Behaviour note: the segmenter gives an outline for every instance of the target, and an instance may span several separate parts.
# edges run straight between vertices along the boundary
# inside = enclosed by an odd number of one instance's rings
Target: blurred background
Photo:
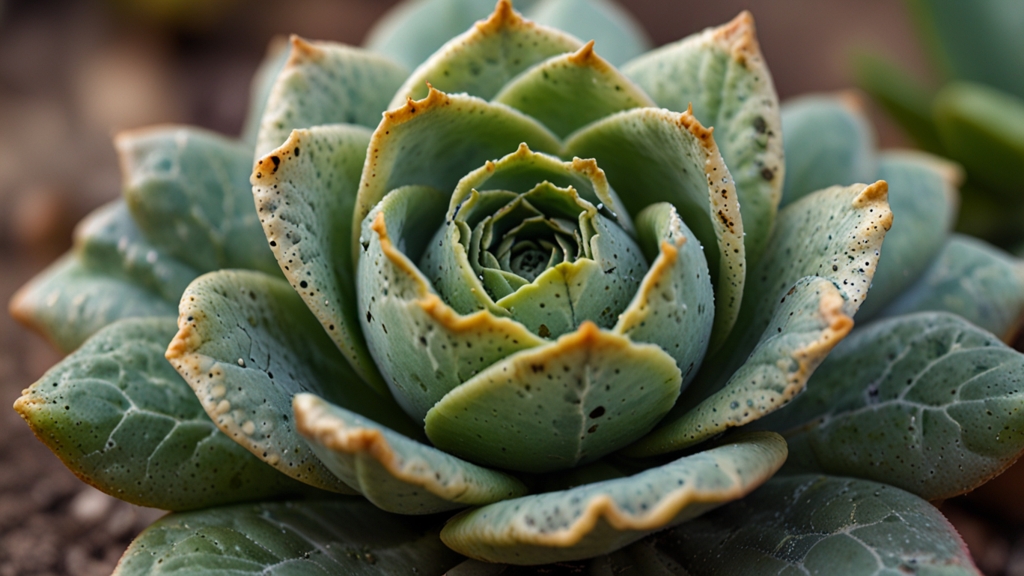
[[[120,177],[111,137],[120,130],[157,123],[186,123],[236,136],[246,114],[250,78],[273,37],[294,33],[310,38],[360,44],[373,22],[395,2],[391,0],[67,0],[0,0],[0,207],[0,301],[7,302],[17,288],[70,246],[72,227],[83,215],[120,194]],[[16,397],[59,358],[44,341],[0,313],[0,574],[108,574],[132,537],[161,513],[124,504],[80,483],[33,435],[10,408]],[[888,0],[827,0],[751,1],[631,0],[626,7],[638,18],[657,46],[726,21],[745,8],[755,15],[760,42],[782,100],[807,92],[844,90],[854,85],[851,57],[857,51],[884,53],[925,79],[930,74],[904,3]],[[1024,574],[1024,546],[1014,528],[979,514],[968,502],[943,507],[967,540],[978,563],[988,574]],[[904,146],[910,141],[881,114],[871,109],[882,147]]]

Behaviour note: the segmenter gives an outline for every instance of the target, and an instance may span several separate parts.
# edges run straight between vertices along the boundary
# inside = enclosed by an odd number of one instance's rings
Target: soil
[[[372,21],[394,1],[362,0],[225,1],[225,18],[186,24],[112,10],[127,2],[0,0],[0,206],[0,304],[8,301],[16,289],[69,246],[72,225],[88,211],[117,196],[119,177],[110,137],[115,130],[162,122],[197,124],[224,133],[236,133],[242,123],[248,83],[270,37],[292,31],[310,37],[358,43]],[[6,314],[0,313],[0,575],[108,575],[132,538],[163,512],[132,506],[101,493],[79,481],[34,436],[10,407],[21,392],[60,358],[41,338],[16,325]],[[686,33],[727,20],[748,6],[758,19],[760,40],[782,97],[810,90],[835,90],[853,83],[844,62],[851,50],[864,45],[896,54],[899,60],[923,70],[923,62],[901,4],[889,1],[793,0],[780,12],[774,2],[729,1],[687,4],[685,17],[664,18],[665,6],[679,6],[676,0],[637,0],[627,3],[660,44]],[[1018,496],[1024,466],[1016,476],[1004,478],[1002,491],[946,502],[941,509],[960,530],[980,568],[989,575],[1024,576],[1024,518],[1003,520],[990,511]],[[902,136],[879,117],[882,144],[902,144]]]

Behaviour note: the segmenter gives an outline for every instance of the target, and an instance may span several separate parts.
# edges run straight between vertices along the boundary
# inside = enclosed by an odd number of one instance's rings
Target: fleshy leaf
[[[965,318],[976,325],[1000,337],[1007,342],[1012,342],[1024,321],[1024,262],[979,240],[967,236],[953,235],[939,255],[918,281],[881,312],[882,317],[902,315],[920,311],[947,311]]]
[[[253,575],[274,574],[343,574],[355,576],[375,576],[416,573],[441,574],[462,560],[438,539],[437,518],[413,518],[386,513],[359,499],[340,499],[251,504],[169,515],[146,529],[128,548],[114,572],[115,576],[222,574]]]
[[[311,448],[333,473],[385,511],[406,514],[426,514],[493,502],[523,495],[527,492],[526,487],[514,477],[475,465],[424,444],[420,444],[356,414],[329,403],[311,394],[296,395],[293,403],[298,430],[310,443]]]
[[[594,43],[592,40],[577,52],[556,56],[529,69],[504,86],[493,100],[508,105],[538,120],[560,137],[564,137],[587,124],[617,112],[640,107],[650,107],[656,105],[647,95],[594,51]]]
[[[370,130],[350,125],[334,125],[294,131],[284,144],[256,163],[252,179],[256,208],[268,242],[287,280],[313,313],[363,381],[386,393],[386,387],[370,356],[359,326],[354,268],[352,261],[352,217],[361,173],[370,137]]]
[[[919,278],[942,248],[955,221],[958,195],[953,183],[935,168],[937,162],[914,153],[891,152],[879,154],[877,178],[887,182],[889,187],[888,199],[893,215],[893,227],[887,234],[868,296],[858,313],[858,319],[869,319]]]
[[[515,352],[540,345],[544,341],[517,322],[482,311],[463,316],[444,303],[431,288],[430,283],[414,264],[438,227],[443,226],[447,195],[425,187],[410,186],[394,190],[382,200],[363,223],[360,244],[362,255],[358,264],[358,289],[361,325],[371,352],[396,400],[416,421],[421,421],[431,407],[451,390],[495,362]]]
[[[293,35],[290,54],[270,93],[257,137],[256,160],[282,145],[294,129],[307,128],[319,125],[341,123],[360,125],[371,129],[376,127],[391,98],[408,74],[407,68],[385,57],[365,50],[329,42],[308,42]]]
[[[767,480],[786,459],[786,444],[780,437],[769,432],[735,436],[732,442],[626,478],[589,484],[564,491],[533,495],[489,505],[455,516],[443,529],[441,535],[446,544],[462,554],[485,561],[518,564],[539,564],[587,558],[618,549],[652,532],[684,522],[725,503],[742,497]]]
[[[42,334],[61,352],[69,353],[103,327],[122,318],[175,316],[175,305],[140,286],[87,267],[72,253],[55,262],[25,285],[16,293],[10,305],[11,314],[20,322]]]
[[[547,472],[589,463],[646,434],[665,414],[678,396],[681,376],[673,358],[655,345],[632,343],[628,338],[604,331],[589,322],[552,343],[516,354],[492,365],[447,394],[427,414],[425,421],[427,435],[436,447],[486,465],[529,472]]]
[[[428,96],[428,84],[445,93],[463,93],[485,99],[491,99],[514,77],[532,66],[557,55],[578,50],[583,45],[579,40],[559,30],[539,25],[524,19],[513,9],[511,0],[498,0],[495,10],[487,19],[476,23],[466,32],[450,40],[412,73],[394,96],[387,109],[399,108],[409,99],[420,99]]]
[[[801,574],[825,575],[840,572],[847,576],[896,576],[910,573],[952,576],[980,576],[963,542],[951,524],[930,503],[897,488],[869,481],[821,476],[774,477],[750,496],[653,538],[656,548],[698,576]]]
[[[249,271],[219,271],[202,276],[190,285],[181,299],[178,322],[179,331],[167,349],[166,357],[195,391],[208,414],[223,432],[273,467],[294,478],[320,488],[336,491],[352,492],[313,455],[295,428],[291,415],[293,394],[310,391],[410,435],[418,431],[390,399],[371,390],[354,372],[296,293],[282,280]]]
[[[648,207],[637,216],[638,241],[651,267],[629,307],[620,315],[614,331],[627,336],[633,341],[656,344],[673,358],[682,373],[681,389],[685,389],[696,374],[707,350],[713,323],[713,291],[703,250],[672,205],[667,203],[658,203]]]
[[[861,329],[840,345],[815,374],[806,392],[784,409],[757,425],[777,430],[790,430],[791,455],[787,467],[795,472],[823,472],[883,481],[931,500],[940,500],[970,491],[1006,469],[1024,450],[1024,355],[1004,345],[994,336],[951,314],[927,312],[879,321]]]
[[[592,40],[596,42],[601,53],[612,65],[618,66],[650,50],[651,42],[642,27],[629,12],[611,0],[541,0],[525,11],[526,16],[532,21],[564,31],[584,40]]]
[[[873,130],[861,111],[861,103],[850,93],[835,96],[823,95],[807,96],[789,101],[782,105],[781,113],[786,165],[786,173],[782,199],[783,207],[815,191],[834,185],[846,185],[871,181],[877,171],[875,153],[875,138]]]
[[[248,268],[279,275],[279,268],[266,243],[253,206],[249,177],[252,166],[252,150],[246,144],[198,129],[179,127],[158,127],[122,133],[115,140],[121,163],[124,180],[124,197],[138,227],[150,242],[173,257],[201,272],[225,268]]]
[[[662,107],[677,111],[686,110],[691,105],[693,114],[704,126],[712,126],[722,156],[734,180],[741,206],[747,256],[750,262],[757,262],[771,232],[787,170],[783,157],[782,133],[778,100],[769,71],[759,48],[752,16],[746,10],[732,21],[720,27],[712,28],[646,54],[625,65],[623,71],[636,82]]]
[[[703,127],[690,112],[679,114],[666,110],[643,108],[620,113],[590,125],[576,133],[566,142],[566,154],[596,159],[629,211],[634,215],[652,203],[665,201],[672,204],[705,248],[708,264],[715,288],[715,313],[711,349],[716,349],[731,329],[738,313],[746,275],[746,263],[743,239],[744,228],[734,182],[719,152],[711,131]]]
[[[940,154],[944,151],[932,117],[932,105],[933,93],[916,79],[914,74],[886,57],[872,54],[856,54],[854,70],[859,87],[871,95],[900,126],[913,138],[917,145],[930,152]]]
[[[173,317],[124,320],[111,325],[94,335],[77,351],[49,370],[14,405],[36,434],[77,476],[107,493],[138,505],[171,510],[185,510],[312,491],[308,487],[276,472],[219,431],[206,414],[194,393],[162,356],[176,329]]]
[[[286,64],[290,56],[290,45],[282,35],[272,38],[263,61],[257,70],[251,82],[249,107],[240,139],[255,148],[258,133],[270,94],[279,74]]]
[[[369,211],[391,190],[408,185],[425,185],[449,193],[464,175],[492,160],[504,156],[524,142],[532,149],[540,152],[557,153],[561,145],[557,138],[536,121],[504,105],[488,103],[480,99],[462,94],[445,94],[432,88],[425,99],[417,101],[409,100],[403,107],[387,112],[372,138],[360,186],[354,216],[356,236]]]
[[[630,456],[649,456],[674,451],[699,443],[732,427],[744,425],[780,408],[803,390],[809,377],[837,343],[852,329],[853,320],[843,312],[843,295],[830,280],[809,276],[796,283],[783,297],[756,347],[743,364],[733,373],[724,387],[678,418],[666,423],[626,451]]]

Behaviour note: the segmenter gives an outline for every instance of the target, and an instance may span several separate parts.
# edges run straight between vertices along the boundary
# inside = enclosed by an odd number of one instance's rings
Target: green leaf
[[[746,266],[743,238],[744,230],[738,197],[728,169],[723,161],[711,132],[705,128],[689,113],[676,114],[667,110],[644,108],[620,113],[590,125],[572,136],[566,143],[565,154],[596,159],[631,214],[638,214],[644,207],[657,202],[671,202],[706,250],[708,264],[715,289],[715,314],[710,349],[717,348],[734,324],[744,289]]]
[[[882,317],[895,316],[921,311],[944,311],[953,313],[998,336],[1007,342],[1012,342],[1024,321],[1024,262],[984,242],[967,236],[953,235],[943,248],[939,255],[918,281],[881,312]]]
[[[640,457],[667,453],[697,444],[730,428],[747,424],[782,407],[803,390],[809,377],[837,343],[852,329],[853,320],[842,312],[843,295],[830,280],[811,276],[798,281],[783,297],[756,347],[726,382],[725,386],[679,417],[666,419],[658,429],[626,450],[626,455]]]
[[[869,481],[821,476],[774,477],[750,496],[653,538],[655,548],[680,564],[694,576],[758,576],[771,574],[827,576],[840,572],[846,576],[899,576],[911,573],[941,576],[980,576],[961,538],[939,511],[927,502],[897,488]]]
[[[656,105],[645,93],[595,52],[593,40],[575,52],[553,57],[525,71],[503,87],[493,101],[508,105],[538,120],[562,138],[590,123],[617,112],[640,107],[651,107]]]
[[[256,144],[256,160],[282,145],[293,129],[306,128],[326,124],[343,123],[360,125],[372,129],[380,122],[380,115],[387,107],[391,97],[408,75],[408,69],[383,56],[360,49],[329,42],[308,42],[293,35],[289,57],[270,92],[265,111],[262,117]]]
[[[438,539],[437,518],[415,518],[389,514],[362,500],[346,499],[252,504],[169,515],[148,528],[131,544],[114,571],[114,576],[224,574],[286,574],[374,576],[412,573],[441,574],[461,560]]]
[[[578,50],[582,45],[579,40],[559,30],[539,25],[524,19],[513,10],[511,0],[499,0],[492,14],[485,20],[478,22],[462,34],[450,40],[412,73],[394,96],[387,109],[399,108],[409,99],[420,99],[429,96],[428,84],[439,91],[449,93],[462,93],[488,100],[492,98],[516,75],[553,56]]]
[[[589,323],[551,343],[513,355],[493,364],[446,395],[433,406],[425,417],[426,433],[435,446],[481,464],[528,472],[550,472],[592,462],[644,435],[664,416],[678,395],[682,376],[672,357],[655,345],[637,343]]]
[[[703,125],[712,127],[723,158],[734,180],[742,211],[747,260],[757,262],[772,229],[786,173],[778,98],[768,69],[758,46],[753,19],[748,12],[743,12],[730,23],[709,29],[653,51],[627,64],[623,70],[663,107],[677,111],[692,107],[692,113]]]
[[[1024,78],[1014,71],[1024,70],[1024,41],[1020,33],[1024,26],[1024,6],[1015,0],[981,0],[969,3],[962,3],[955,0],[912,0],[909,4],[934,59],[953,77],[982,83],[1024,98]]]
[[[942,500],[971,490],[1003,471],[1024,452],[1024,391],[1019,387],[1024,378],[1024,356],[1003,344],[994,336],[949,313],[922,313],[879,321],[859,330],[841,344],[816,373],[806,391],[790,405],[757,426],[790,431],[791,454],[786,468],[797,472],[821,472],[859,477],[892,484],[930,500]]]
[[[981,85],[959,82],[947,85],[935,97],[933,110],[936,126],[948,155],[965,166],[971,177],[997,193],[999,199],[1019,204],[1024,181],[1020,168],[1024,163],[1024,100]]]
[[[732,442],[629,477],[589,484],[568,490],[528,496],[489,505],[460,514],[448,522],[440,535],[445,543],[462,554],[485,561],[532,565],[588,558],[618,549],[652,532],[687,521],[722,504],[742,497],[767,480],[786,459],[786,444],[781,438],[771,432],[735,436]]]
[[[294,478],[320,488],[335,491],[352,492],[311,453],[292,420],[292,397],[299,392],[312,392],[407,434],[416,435],[418,430],[389,398],[372,391],[355,373],[299,297],[284,281],[251,271],[219,271],[202,276],[190,285],[181,300],[178,333],[168,347],[166,357],[197,394],[207,413],[224,433],[274,468]]]
[[[854,71],[859,87],[875,99],[885,110],[914,140],[919,146],[930,152],[938,154],[943,153],[943,147],[935,127],[931,112],[933,93],[922,85],[915,77],[913,73],[885,57],[867,53],[855,55],[854,64]]]
[[[174,317],[175,305],[143,287],[89,268],[72,253],[60,259],[19,289],[10,303],[11,314],[20,322],[42,334],[61,352],[69,353],[103,327],[122,318],[143,317]]]
[[[290,46],[283,36],[276,36],[271,40],[264,58],[256,72],[251,82],[249,107],[241,137],[242,141],[255,148],[258,133],[270,94],[278,76],[290,57]]]
[[[103,329],[41,377],[14,405],[36,434],[77,476],[107,493],[138,505],[171,510],[184,510],[313,491],[308,487],[274,471],[215,428],[194,393],[162,356],[175,331],[175,320],[170,317],[122,320]]]
[[[429,281],[414,265],[438,227],[443,226],[447,195],[425,187],[409,186],[392,191],[378,204],[364,222],[360,244],[363,254],[358,265],[358,288],[361,325],[372,354],[396,400],[416,421],[421,421],[431,407],[448,392],[495,362],[517,351],[537,346],[546,342],[517,322],[483,311],[461,316],[433,292]]]
[[[287,280],[314,314],[361,379],[386,394],[386,387],[369,353],[359,325],[354,266],[352,262],[352,217],[370,132],[364,128],[350,125],[333,125],[295,130],[284,144],[256,163],[252,180],[256,208],[268,242]]]
[[[818,95],[803,97],[786,102],[782,107],[782,125],[786,164],[786,174],[781,205],[787,205],[815,191],[831,186],[870,182],[876,173],[875,136],[872,128],[860,109],[860,103],[849,95],[837,96]]]
[[[935,166],[941,166],[938,159],[914,153],[887,152],[879,155],[877,178],[888,183],[890,207],[893,213],[893,226],[886,235],[877,269],[873,277],[870,291],[857,316],[859,320],[869,319],[919,278],[944,245],[955,220],[958,201],[958,194],[954,186]]]
[[[525,11],[526,16],[535,22],[561,30],[587,41],[594,40],[601,54],[615,66],[619,66],[651,49],[651,42],[640,23],[627,11],[614,2],[607,0],[541,0]]]
[[[426,185],[449,194],[464,175],[484,165],[486,161],[502,157],[526,143],[532,150],[556,154],[562,146],[557,138],[539,123],[504,105],[492,104],[466,94],[445,94],[432,88],[427,97],[418,101],[410,101],[401,108],[387,112],[374,134],[369,147],[370,151],[360,184],[354,216],[354,228],[356,237],[366,217],[388,192],[405,185]]]
[[[329,403],[311,394],[296,395],[293,403],[298,430],[310,443],[311,448],[333,473],[385,511],[406,514],[426,514],[493,502],[526,494],[526,487],[514,477],[474,465],[429,446],[412,440],[356,414]]]
[[[157,127],[118,134],[115,143],[120,157],[125,184],[124,196],[136,224],[146,238],[160,250],[201,272],[227,268],[248,268],[279,275],[280,270],[266,243],[253,204],[249,181],[252,165],[252,149],[247,145],[200,129],[177,127]]]

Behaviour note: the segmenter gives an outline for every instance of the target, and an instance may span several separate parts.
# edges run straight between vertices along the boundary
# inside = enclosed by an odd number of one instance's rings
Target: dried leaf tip
[[[594,49],[595,41],[591,40],[568,58],[570,63],[581,66],[586,65],[591,65],[604,62],[602,58],[595,53]]]
[[[701,141],[706,147],[709,143],[714,143],[713,137],[714,127],[704,127],[700,122],[693,114],[692,103],[690,103],[686,112],[680,114],[677,121],[679,125],[687,130]]]
[[[323,54],[323,50],[315,44],[293,34],[289,38],[292,49],[285,67],[292,67],[308,61],[319,59]]]
[[[871,202],[883,201],[887,201],[888,191],[888,183],[883,180],[879,180],[868,186],[858,194],[854,201],[854,206],[859,207]]]
[[[744,10],[728,23],[714,30],[713,36],[714,40],[731,53],[733,57],[743,63],[747,57],[760,58],[760,50],[756,35],[755,20],[749,11]]]
[[[521,24],[525,21],[513,8],[511,0],[499,0],[496,5],[494,11],[487,19],[476,22],[475,27],[480,33],[487,33],[500,31],[501,29],[516,26]]]

